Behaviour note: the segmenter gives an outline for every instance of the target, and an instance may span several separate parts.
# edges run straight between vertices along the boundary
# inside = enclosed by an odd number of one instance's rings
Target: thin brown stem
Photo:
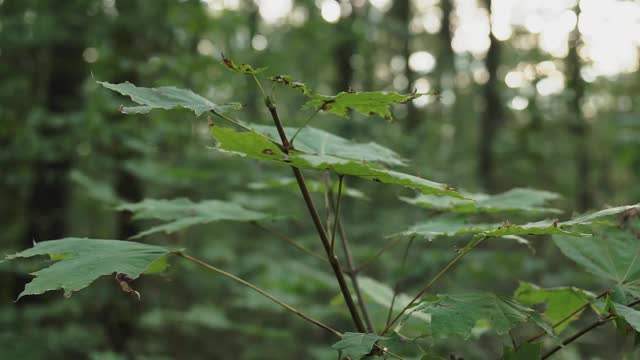
[[[328,194],[330,199],[331,207],[334,213],[333,228],[331,238],[331,250],[334,254],[335,246],[334,248],[335,242],[336,232],[339,222],[341,200],[342,196],[343,180],[344,176],[339,174],[339,184],[336,204],[334,207],[332,195],[329,189]],[[331,184],[326,184],[327,188]],[[353,269],[348,269],[351,270]]]
[[[356,273],[362,271],[366,268],[371,265],[381,256],[388,250],[392,248],[400,242],[403,238],[399,236],[393,238],[384,245],[378,252],[369,258],[364,261],[360,266],[360,267],[355,270]]]
[[[563,341],[561,345],[556,346],[548,351],[542,355],[541,359],[546,359],[569,344],[573,342],[585,334],[605,324],[611,320],[616,316],[611,314],[603,318],[599,319],[593,323],[587,326],[570,337]],[[626,305],[626,306],[631,307],[640,304],[640,299],[638,299]]]
[[[387,325],[382,332],[381,335],[384,335],[401,317],[413,304],[421,298],[423,294],[427,292],[431,287],[434,284],[460,260],[469,252],[479,244],[486,239],[486,236],[473,241],[460,251],[460,252],[457,256],[448,263],[440,272],[436,274],[422,290],[411,300],[391,322],[387,324]]]
[[[355,264],[351,252],[348,238],[344,229],[341,218],[339,214],[340,199],[338,196],[337,206],[335,203],[331,193],[330,182],[328,178],[324,178],[330,205],[334,212],[334,229],[333,238],[335,238],[336,227],[340,236],[345,257],[347,269],[347,273],[351,280],[355,292],[359,307],[363,317],[368,332],[375,333],[375,328],[370,316],[366,303],[362,294],[358,278],[358,274],[355,270]],[[339,196],[343,185],[343,177],[341,174],[340,177]]]
[[[280,138],[282,142],[283,151],[288,154],[288,151],[293,149],[293,148],[288,139],[284,130],[284,128],[280,120],[279,115],[277,111],[276,106],[272,99],[269,97],[265,97],[265,103],[272,117]]]
[[[248,131],[252,131],[252,129],[244,125],[237,120],[235,120],[221,113],[216,112],[212,110],[211,111],[212,114],[221,118],[243,129]]]
[[[251,75],[255,81],[258,87],[261,94],[262,94],[263,98],[267,99],[267,96],[262,85],[260,81],[256,75],[255,73],[253,74],[251,74]]]
[[[295,139],[298,135],[309,123],[321,110],[321,108],[319,108],[312,113],[312,114],[294,134],[291,139],[290,141],[293,146]]]
[[[315,226],[326,253],[329,258],[329,262],[340,287],[342,294],[358,332],[365,332],[366,330],[353,299],[338,258],[332,254],[331,249],[330,240],[322,224],[322,221],[318,213],[305,182],[302,172],[297,167],[291,167],[308,210],[311,218]],[[293,148],[288,140],[277,111],[276,106],[271,99],[267,97],[265,103],[271,115],[282,142],[284,152],[286,153]]]
[[[203,261],[187,254],[180,252],[177,255],[201,266],[207,269],[220,274],[257,292],[266,297],[275,303],[281,306],[290,312],[315,325],[339,337],[343,336],[340,332],[300,311],[278,299],[264,290],[236,276],[218,268]]]
[[[303,245],[287,236],[277,231],[267,227],[261,224],[256,222],[252,222],[253,225],[263,230],[288,243],[297,249],[305,253],[325,262],[329,262],[327,258],[307,248]]]
[[[394,358],[401,360],[405,360],[404,358],[388,350],[383,348],[376,344],[375,347],[379,349],[384,353]]]
[[[401,266],[401,272],[399,277],[394,286],[392,299],[388,312],[386,321],[385,326],[390,323],[396,298],[399,291],[400,279],[404,277],[406,266],[406,261],[408,256],[409,250],[416,236],[410,238],[404,253]]]
[[[594,300],[600,299],[608,294],[610,290],[606,290],[600,294],[590,301],[584,304],[562,319],[551,325],[554,329],[569,320],[592,304]],[[541,338],[548,333],[543,331],[525,341],[529,343],[536,341]]]

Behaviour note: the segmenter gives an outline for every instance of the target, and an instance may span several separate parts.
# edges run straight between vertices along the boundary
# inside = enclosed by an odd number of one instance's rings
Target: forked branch
[[[331,242],[323,225],[305,182],[302,172],[297,167],[291,167],[308,210],[311,218],[315,226],[329,260],[331,266],[337,280],[343,296],[357,330],[364,333],[366,329],[355,304],[349,288],[346,282],[342,268],[338,259],[332,252]],[[274,102],[270,97],[265,97],[265,103],[271,115],[283,145],[283,151],[286,153],[293,149],[286,135]],[[257,84],[261,83],[256,79]]]
[[[305,314],[291,306],[278,299],[264,290],[236,276],[218,268],[192,256],[184,253],[178,253],[179,256],[212,271],[216,272],[259,293],[289,311],[309,322],[335,335],[340,337],[342,334],[338,331],[323,323]]]
[[[405,306],[395,318],[386,325],[381,334],[384,335],[402,316],[406,311],[410,308],[430,289],[432,285],[436,282],[470,251],[487,238],[486,236],[480,237],[482,238],[472,240],[467,246],[460,251],[458,255],[447,264],[440,272],[436,274],[422,290]]]
[[[542,355],[541,359],[546,359],[569,344],[573,342],[592,330],[597,328],[605,324],[611,320],[615,318],[615,315],[611,314],[603,318],[601,318],[589,325],[579,331],[573,335],[562,342],[562,344],[554,347]],[[640,299],[638,299],[626,305],[628,307],[632,307],[636,305],[640,304]]]

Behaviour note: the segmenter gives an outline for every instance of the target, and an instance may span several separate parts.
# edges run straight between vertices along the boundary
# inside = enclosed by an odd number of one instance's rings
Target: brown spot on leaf
[[[326,111],[330,110],[332,107],[328,105],[331,104],[335,102],[335,100],[325,100],[320,108],[321,110]]]
[[[213,127],[214,125],[214,123],[212,119],[210,118],[208,118],[207,121],[207,123],[209,127]]]
[[[265,149],[261,152],[264,154],[269,155],[274,155],[274,154],[273,150],[269,149]]]
[[[511,227],[513,225],[507,220],[506,220],[497,228],[499,229]]]
[[[286,85],[288,85],[292,82],[286,77],[281,75],[276,75],[278,76],[271,77],[270,80]]]
[[[129,284],[131,281],[135,280],[126,274],[122,273],[116,273],[116,274],[115,278],[121,288],[123,292],[129,293],[135,296],[138,300],[138,302],[141,298],[141,297],[140,293],[132,288]]]
[[[232,69],[234,68],[234,66],[233,61],[228,58],[223,54],[225,53],[221,53],[222,58],[224,65]]]

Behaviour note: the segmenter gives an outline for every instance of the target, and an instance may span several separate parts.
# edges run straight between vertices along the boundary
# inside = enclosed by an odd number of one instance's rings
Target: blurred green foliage
[[[139,86],[188,88],[217,104],[240,102],[245,108],[237,117],[250,123],[267,124],[271,121],[251,78],[226,71],[219,58],[221,52],[241,62],[267,68],[269,75],[286,74],[324,95],[363,89],[412,92],[411,84],[400,89],[386,73],[399,56],[409,81],[405,40],[414,51],[428,51],[435,56],[437,67],[425,75],[443,96],[420,108],[406,103],[393,109],[395,123],[353,112],[346,118],[320,112],[311,124],[357,143],[374,142],[395,150],[412,164],[403,171],[479,194],[485,182],[477,175],[479,124],[487,106],[477,69],[485,69],[484,58],[467,52],[452,52],[444,31],[409,35],[400,0],[385,12],[365,1],[343,1],[354,11],[333,24],[322,19],[321,1],[299,0],[283,23],[265,23],[253,1],[153,0],[0,0],[0,169],[0,223],[3,230],[2,252],[10,254],[32,246],[32,241],[75,237],[126,239],[157,223],[133,222],[129,213],[116,211],[115,204],[152,199],[188,198],[195,204],[212,199],[231,201],[256,211],[289,215],[283,220],[267,224],[270,230],[233,222],[218,222],[145,238],[144,242],[183,248],[268,290],[283,300],[344,332],[354,330],[328,265],[290,246],[275,234],[283,233],[308,249],[322,251],[298,193],[286,185],[255,191],[249,183],[269,184],[290,176],[289,169],[249,160],[236,161],[216,151],[204,115],[198,118],[186,110],[123,116],[118,109],[127,100],[99,86],[96,81],[131,82]],[[172,262],[166,274],[144,277],[133,285],[144,301],[123,294],[113,277],[101,277],[94,286],[65,300],[59,292],[14,301],[42,261],[0,262],[0,359],[300,359],[335,359],[336,339],[278,308],[259,295],[184,262]],[[509,69],[550,62],[570,76],[563,59],[520,44],[533,34],[517,27],[509,40],[500,41],[498,94],[504,117],[492,148],[495,166],[493,189],[502,192],[517,187],[531,187],[563,194],[551,204],[569,218],[580,207],[578,182],[588,182],[592,208],[638,203],[640,193],[640,139],[638,71],[597,77],[585,87],[588,130],[582,137],[571,128],[573,86],[552,97],[505,86],[502,80]],[[348,177],[347,186],[369,199],[343,197],[341,211],[357,265],[376,258],[362,270],[365,292],[375,324],[385,323],[389,302],[379,296],[395,286],[410,298],[465,245],[465,238],[415,239],[403,265],[407,238],[375,257],[391,241],[384,236],[401,232],[415,224],[431,220],[440,210],[408,205],[399,198],[414,199],[416,192]],[[510,297],[524,280],[544,289],[573,286],[598,293],[606,289],[613,277],[631,295],[635,272],[623,273],[609,262],[586,265],[586,271],[561,254],[579,262],[572,247],[597,255],[611,244],[594,242],[601,239],[624,243],[619,258],[633,270],[636,263],[623,255],[638,253],[630,235],[597,235],[583,248],[582,238],[554,240],[542,237],[528,239],[535,253],[513,241],[489,241],[473,251],[431,291],[435,293],[487,292]],[[630,335],[622,338],[609,326],[600,328],[555,355],[558,359],[633,358],[638,355]],[[475,325],[470,340],[420,341],[423,351],[472,359],[496,359],[512,341]],[[297,91],[274,87],[280,113],[287,127],[298,128],[314,111],[300,108],[308,101]],[[471,215],[477,223],[525,223],[524,215],[503,212]],[[576,149],[579,142],[587,143],[590,155],[588,179],[580,179]],[[410,359],[421,356],[399,340],[386,346]],[[563,334],[569,334],[595,319],[587,310],[581,318],[570,323]],[[524,327],[510,334],[519,342],[537,333],[535,328]],[[517,95],[528,100],[525,110],[515,110],[505,105]],[[320,189],[313,197],[324,211],[324,196]],[[308,173],[308,180],[324,184],[320,173]],[[452,2],[443,0],[436,5],[441,15]],[[412,318],[403,325],[409,332],[418,326]],[[411,117],[419,119],[416,127],[408,127]]]

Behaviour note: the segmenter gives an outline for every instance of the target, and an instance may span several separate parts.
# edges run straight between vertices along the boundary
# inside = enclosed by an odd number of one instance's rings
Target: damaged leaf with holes
[[[127,279],[133,280],[146,273],[157,273],[165,270],[167,266],[166,256],[177,251],[164,247],[127,241],[79,238],[67,238],[63,239],[40,242],[31,248],[12,255],[7,256],[5,260],[12,260],[20,258],[27,258],[40,255],[46,255],[50,257],[51,261],[46,267],[33,273],[34,279],[26,285],[24,290],[20,293],[19,298],[28,295],[36,295],[55,290],[63,290],[65,297],[88,286],[100,277],[117,274],[125,274]]]
[[[366,116],[378,116],[389,121],[394,119],[389,107],[406,103],[412,100],[427,94],[417,93],[404,95],[393,92],[378,92],[341,92],[334,96],[330,96],[311,94],[311,100],[306,103],[305,107],[323,111],[344,117],[348,116],[350,109]]]
[[[394,119],[392,114],[390,108],[396,105],[403,104],[419,97],[429,95],[424,93],[414,93],[405,95],[394,92],[373,91],[367,92],[360,92],[351,90],[339,93],[334,96],[316,94],[302,82],[293,80],[290,76],[284,75],[280,75],[269,78],[275,83],[297,90],[310,99],[303,107],[338,115],[342,117],[347,117],[350,110],[354,111],[366,116],[379,116],[386,120],[390,121]]]
[[[301,151],[292,151],[287,154],[281,150],[281,146],[268,137],[255,131],[239,132],[232,129],[216,126],[212,126],[211,131],[212,135],[218,142],[218,150],[253,159],[269,161],[283,165],[306,169],[321,171],[331,171],[341,175],[349,175],[372,181],[404,186],[418,190],[426,194],[434,194],[445,195],[464,199],[464,197],[447,185],[420,178],[415,176],[387,169],[371,162],[367,162],[357,159],[326,155],[311,154]]]
[[[242,64],[238,65],[231,59],[223,55],[223,63],[227,69],[231,70],[231,71],[243,74],[250,75],[256,75],[268,69],[267,67],[255,68],[248,64]]]
[[[294,146],[296,150],[311,154],[320,155],[330,155],[350,159],[362,161],[369,161],[391,166],[406,166],[408,161],[396,152],[388,148],[373,142],[361,143],[346,139],[321,129],[310,127],[305,127],[298,132],[298,128],[284,127],[285,133],[290,140],[295,135]],[[253,129],[274,141],[278,141],[279,136],[276,128],[272,126],[254,125]]]
[[[308,96],[312,96],[313,92],[302,82],[293,80],[293,78],[287,75],[278,75],[270,78],[270,80],[276,84],[292,88],[299,91],[304,95]]]

